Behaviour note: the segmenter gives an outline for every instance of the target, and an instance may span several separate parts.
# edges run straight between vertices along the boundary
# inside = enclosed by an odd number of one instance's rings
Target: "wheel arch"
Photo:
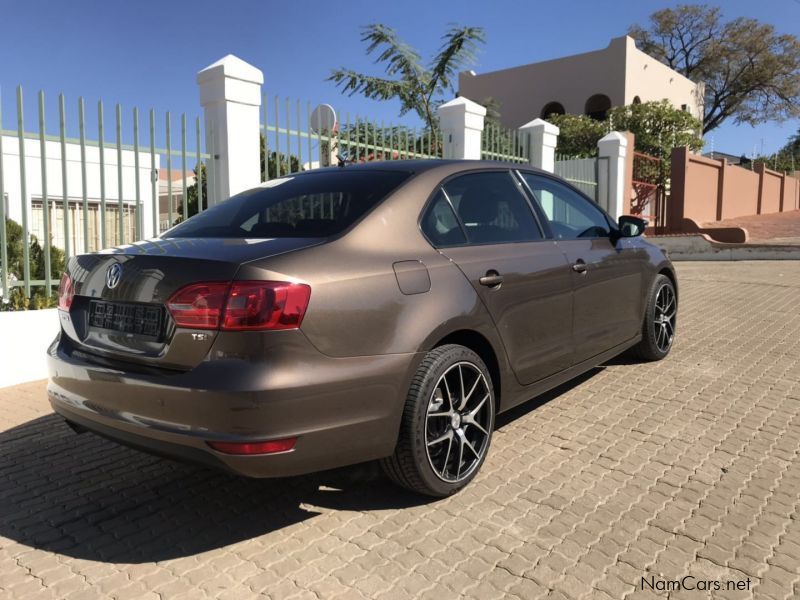
[[[433,344],[431,349],[450,344],[457,344],[468,348],[476,353],[483,361],[489,370],[497,402],[496,410],[499,409],[502,387],[502,381],[501,368],[497,352],[491,342],[483,335],[475,330],[467,329],[459,329],[446,335]]]
[[[663,275],[670,279],[672,283],[675,293],[676,299],[680,300],[679,299],[678,287],[677,278],[675,273],[673,269],[669,266],[662,266],[657,273],[659,275]]]

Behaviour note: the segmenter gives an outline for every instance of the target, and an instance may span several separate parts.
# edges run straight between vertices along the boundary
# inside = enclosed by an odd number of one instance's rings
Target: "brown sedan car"
[[[212,465],[253,477],[286,476],[379,458],[393,481],[434,497],[452,494],[473,479],[487,455],[496,415],[629,349],[645,360],[659,360],[669,352],[675,333],[677,301],[676,274],[663,252],[640,237],[646,222],[627,216],[616,223],[581,193],[554,175],[508,164],[474,161],[399,161],[319,170],[280,178],[236,196],[176,226],[158,238],[70,259],[59,293],[61,333],[49,350],[49,398],[54,408],[78,431],[89,430],[144,450]]]

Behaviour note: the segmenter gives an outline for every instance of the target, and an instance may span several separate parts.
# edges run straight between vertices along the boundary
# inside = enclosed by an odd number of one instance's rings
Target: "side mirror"
[[[618,221],[618,225],[621,237],[636,237],[643,234],[648,224],[648,220],[629,215],[624,215],[619,217]]]

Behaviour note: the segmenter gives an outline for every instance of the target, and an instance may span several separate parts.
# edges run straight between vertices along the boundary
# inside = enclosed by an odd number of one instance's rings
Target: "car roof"
[[[330,167],[315,169],[292,175],[320,173],[328,173],[336,171],[399,171],[417,174],[435,169],[441,169],[453,173],[463,169],[464,171],[485,168],[511,168],[544,173],[541,169],[534,168],[529,165],[508,162],[483,160],[445,159],[411,159],[409,160],[374,161],[362,163],[349,163],[341,167]]]

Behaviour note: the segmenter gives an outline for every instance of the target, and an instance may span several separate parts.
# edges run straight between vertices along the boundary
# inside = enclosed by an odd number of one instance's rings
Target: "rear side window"
[[[423,216],[421,225],[423,233],[435,247],[446,247],[466,244],[466,238],[461,228],[450,204],[440,189]]]
[[[509,172],[483,172],[467,174],[450,180],[443,186],[454,207],[466,233],[469,243],[476,244],[497,243],[539,240],[543,238],[529,205]]]
[[[167,238],[281,238],[285,237],[322,238],[339,234],[376,206],[390,193],[411,176],[411,172],[395,171],[350,171],[343,170],[303,174],[275,179],[257,188],[238,194],[174,227],[161,236]]]

